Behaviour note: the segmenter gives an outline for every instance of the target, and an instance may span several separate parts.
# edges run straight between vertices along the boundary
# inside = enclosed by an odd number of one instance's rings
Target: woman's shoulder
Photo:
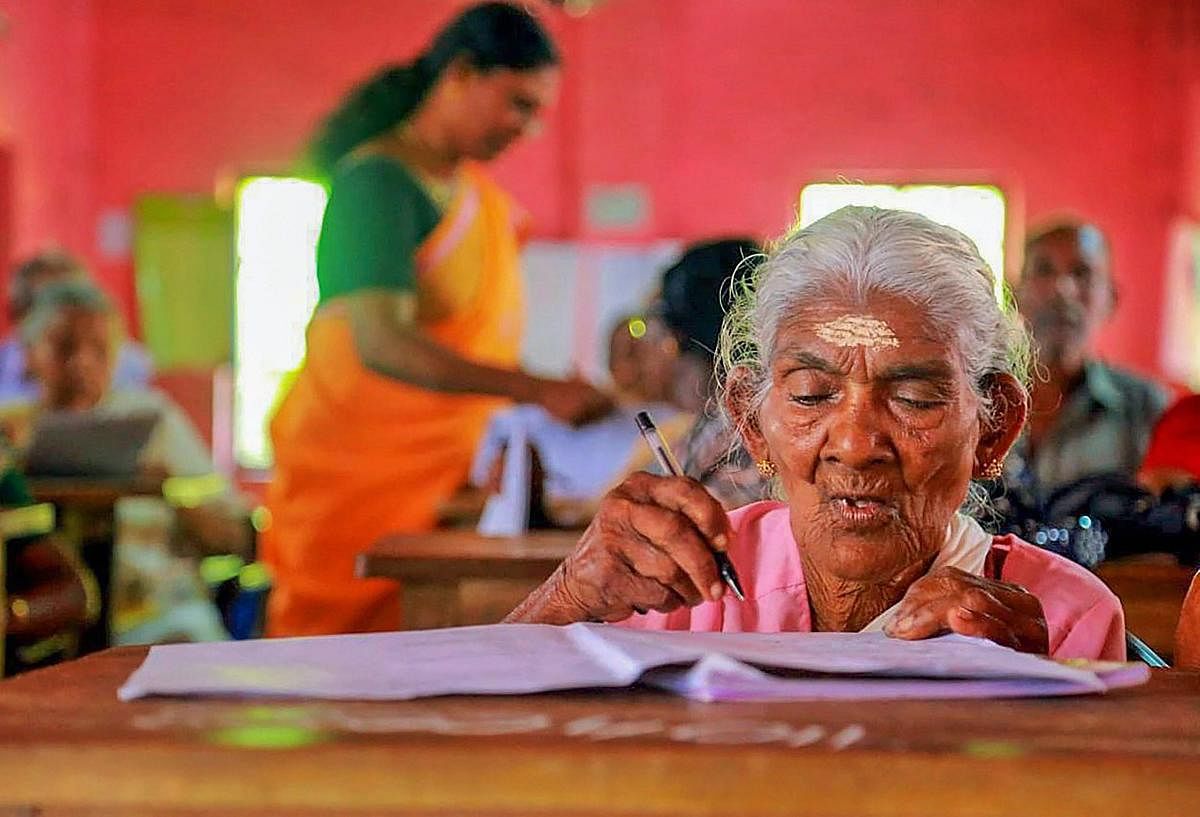
[[[1026,542],[1012,534],[994,537],[994,546],[1007,551],[1001,575],[1002,579],[1019,585],[1040,598],[1044,607],[1053,606],[1077,611],[1081,614],[1097,606],[1111,606],[1115,611],[1120,611],[1120,601],[1098,576],[1085,568],[1061,556]]]
[[[331,237],[336,245],[360,251],[365,231],[370,234],[368,244],[382,242],[393,249],[402,225],[410,227],[413,239],[419,241],[429,234],[441,219],[438,207],[414,172],[399,159],[381,151],[351,154],[339,164],[329,182],[329,202],[325,212],[322,238],[327,250]]]
[[[803,573],[795,540],[791,529],[789,508],[785,503],[777,501],[760,501],[738,508],[728,514],[734,533],[734,540],[729,547],[729,554],[746,590],[748,598],[758,599],[782,590],[791,590],[804,585]]]
[[[331,190],[335,193],[366,187],[391,189],[406,192],[420,192],[422,188],[415,174],[399,159],[379,150],[366,150],[348,155],[337,165],[330,179]]]
[[[768,500],[751,503],[727,512],[736,537],[751,536],[761,532],[763,526],[789,525],[790,516],[787,504],[781,501]]]
[[[1050,653],[1055,658],[1080,658],[1114,660],[1125,660],[1125,630],[1123,609],[1118,598],[1099,578],[1084,568],[1058,555],[1042,549],[1009,535],[994,539],[994,547],[1007,551],[1001,575],[1002,579],[1019,585],[1037,597],[1042,606],[1048,630]]]
[[[475,187],[478,192],[489,199],[500,202],[509,210],[514,223],[520,226],[529,220],[529,215],[510,192],[493,177],[489,169],[482,163],[473,160],[463,161],[461,167],[462,177]]]

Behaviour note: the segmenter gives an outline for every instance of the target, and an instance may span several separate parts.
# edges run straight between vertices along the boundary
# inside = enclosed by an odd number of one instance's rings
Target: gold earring
[[[1004,461],[1001,459],[994,459],[987,464],[982,470],[982,478],[989,480],[996,480],[1002,477],[1004,470]]]
[[[765,479],[770,479],[776,476],[777,468],[771,460],[763,458],[756,461],[756,468],[760,476]]]

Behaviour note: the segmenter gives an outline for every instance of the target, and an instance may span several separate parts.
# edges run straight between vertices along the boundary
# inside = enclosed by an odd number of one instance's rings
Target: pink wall
[[[1016,212],[1033,219],[1067,208],[1087,213],[1111,231],[1123,305],[1101,342],[1105,352],[1141,368],[1156,368],[1155,336],[1143,328],[1159,314],[1167,226],[1178,205],[1182,81],[1170,3],[1012,2],[914,0],[902,3],[766,0],[739,2],[659,2],[657,15],[636,14],[637,2],[617,2],[596,20],[597,66],[583,65],[591,90],[583,134],[604,134],[585,146],[589,178],[620,179],[629,154],[649,158],[657,208],[656,232],[689,236],[726,229],[776,230],[783,225],[798,188],[814,178],[852,177],[888,180],[912,176],[994,180],[1004,187]],[[637,61],[610,59],[628,31],[664,33],[659,73]],[[651,85],[632,96],[647,115],[644,132],[638,115],[619,117],[632,125],[614,131],[604,126],[621,109],[637,76],[649,76]]]
[[[1200,4],[1185,4],[1181,37],[1186,91],[1187,96],[1184,104],[1185,118],[1183,137],[1184,166],[1181,174],[1182,184],[1181,191],[1183,212],[1194,220],[1200,222]]]
[[[829,178],[987,180],[1002,185],[1018,221],[1068,209],[1091,215],[1110,230],[1124,302],[1101,342],[1110,357],[1154,371],[1157,333],[1144,330],[1161,314],[1161,277],[1169,223],[1200,190],[1183,179],[1197,146],[1185,143],[1185,126],[1200,117],[1186,32],[1195,32],[1196,18],[1171,0],[1008,0],[804,0],[611,0],[583,21],[560,19],[555,28],[568,60],[564,95],[544,134],[503,159],[497,173],[535,215],[543,236],[607,238],[587,233],[580,216],[583,194],[592,184],[643,183],[651,194],[653,218],[632,237],[695,236],[738,230],[770,235],[784,227],[802,184]],[[382,61],[408,56],[457,3],[449,0],[155,0],[46,0],[40,23],[65,21],[83,47],[61,71],[80,75],[61,99],[80,104],[80,133],[95,136],[82,144],[47,130],[45,101],[26,142],[50,139],[56,178],[74,178],[81,164],[80,188],[64,194],[72,237],[90,248],[97,214],[128,208],[138,191],[211,191],[220,177],[285,164],[343,89]],[[126,259],[99,260],[102,276],[132,302],[132,274]],[[40,231],[49,217],[22,207],[18,232],[23,241]]]
[[[5,30],[0,34],[0,142],[11,151],[10,190],[4,192],[13,232],[7,247],[15,257],[54,243],[88,252],[92,244],[94,147],[93,97],[94,65],[92,61],[95,18],[92,0],[0,0]],[[0,326],[7,319],[0,309]],[[6,271],[9,259],[2,259]]]

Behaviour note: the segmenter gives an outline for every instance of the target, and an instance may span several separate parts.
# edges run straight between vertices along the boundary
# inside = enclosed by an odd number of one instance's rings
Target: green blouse
[[[371,154],[350,161],[339,167],[332,180],[317,250],[317,274],[320,304],[339,296],[367,289],[416,291],[415,253],[442,218],[431,197],[411,172],[397,161],[379,154]]]

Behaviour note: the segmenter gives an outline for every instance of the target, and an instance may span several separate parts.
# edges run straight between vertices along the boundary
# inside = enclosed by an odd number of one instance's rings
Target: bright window
[[[318,299],[315,265],[317,241],[326,200],[325,189],[316,183],[294,178],[258,176],[242,179],[237,195],[233,437],[235,463],[243,468],[267,469],[273,461],[266,425],[288,376],[301,366],[305,349],[304,331]]]
[[[842,207],[850,205],[874,206],[916,212],[942,224],[956,228],[972,239],[996,276],[996,290],[999,297],[1004,272],[1005,198],[997,187],[986,185],[938,185],[922,184],[900,185],[828,183],[806,185],[800,195],[800,224],[805,226]]]

